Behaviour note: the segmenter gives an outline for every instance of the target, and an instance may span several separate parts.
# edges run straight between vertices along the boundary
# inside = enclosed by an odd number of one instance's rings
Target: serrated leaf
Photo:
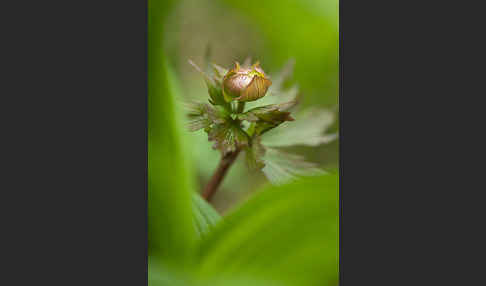
[[[285,111],[295,105],[295,102],[286,102],[286,103],[267,105],[254,108],[247,111],[243,113],[238,115],[238,118],[252,122],[261,121],[273,122],[284,121],[291,121],[294,119],[290,116],[290,112]]]
[[[279,185],[291,182],[302,176],[313,176],[325,174],[325,171],[319,169],[315,163],[306,161],[303,156],[292,154],[273,148],[268,148],[267,146],[264,158],[265,167],[262,170],[265,175],[272,184]]]
[[[208,131],[208,141],[215,141],[213,148],[220,150],[224,154],[235,151],[239,147],[243,147],[249,145],[249,137],[245,131],[241,129],[237,122],[231,120],[227,120],[227,121],[221,124],[214,124]]]
[[[194,221],[196,232],[200,238],[209,233],[222,218],[212,206],[198,194],[194,192],[193,197],[193,207]]]
[[[290,116],[290,112],[284,111],[288,109],[296,103],[293,102],[288,102],[286,103],[269,105],[258,107],[248,110],[248,111],[238,115],[239,119],[254,123],[251,130],[251,135],[257,136],[262,134],[271,129],[276,127],[282,123],[286,121],[293,121],[294,119]]]
[[[337,138],[337,134],[325,134],[325,131],[331,126],[334,121],[334,114],[330,111],[319,109],[308,109],[299,114],[294,115],[296,120],[290,124],[282,124],[280,127],[270,131],[263,136],[262,141],[265,146],[277,147],[281,147],[297,145],[316,146],[331,142]]]
[[[247,166],[250,170],[257,170],[262,169],[265,165],[263,159],[264,154],[265,156],[265,149],[263,145],[262,145],[260,141],[260,137],[256,137],[251,141],[251,145],[244,149],[245,151],[245,155]]]
[[[187,117],[188,115],[189,121],[187,122],[187,126],[189,130],[190,131],[196,131],[204,128],[208,128],[212,123],[212,122],[208,117],[204,110],[203,104],[197,103],[186,103],[184,106],[187,112]]]
[[[283,186],[266,188],[225,218],[200,244],[197,277],[203,281],[210,281],[216,277],[227,277],[247,275],[256,279],[264,279],[287,286],[308,285],[338,285],[338,279],[338,178],[335,174],[310,178]]]
[[[227,115],[223,112],[207,104],[195,102],[185,102],[184,105],[188,118],[189,118],[188,127],[190,131],[196,131],[201,129],[205,129],[209,128],[213,124],[219,124],[224,123],[227,119]]]
[[[278,74],[272,76],[273,81],[273,85],[272,86],[269,90],[269,92],[279,92],[283,89],[283,85],[287,79],[288,80],[291,77],[294,69],[295,64],[295,60],[291,59],[287,61],[287,62]]]

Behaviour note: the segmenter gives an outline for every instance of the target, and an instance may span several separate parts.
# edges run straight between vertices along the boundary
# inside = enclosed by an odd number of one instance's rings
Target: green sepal
[[[233,101],[233,98],[225,92],[224,93],[224,89],[222,92],[224,101],[227,103],[229,103]]]
[[[218,105],[222,106],[226,108],[229,108],[228,102],[225,99],[221,86],[217,85],[212,81],[210,82],[206,81],[208,87],[208,91],[210,98],[209,102],[214,105]]]
[[[222,84],[223,79],[224,77],[228,72],[228,70],[218,65],[213,63],[212,65],[215,73],[215,79],[218,83]]]
[[[224,98],[222,88],[221,81],[216,78],[212,78],[206,73],[202,71],[200,67],[190,60],[189,59],[189,63],[199,72],[203,75],[205,81],[208,88],[208,93],[210,97],[210,98],[209,102],[213,105],[219,105],[224,107],[225,108],[230,108],[229,104],[228,103]]]

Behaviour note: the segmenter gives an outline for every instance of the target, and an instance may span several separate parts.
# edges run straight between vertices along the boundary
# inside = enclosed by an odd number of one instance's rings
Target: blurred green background
[[[270,186],[261,173],[248,172],[241,159],[230,170],[213,202],[222,217],[209,205],[195,194],[200,191],[218,164],[221,155],[212,149],[203,130],[192,134],[183,127],[184,116],[179,104],[188,99],[208,100],[207,89],[201,76],[187,62],[190,58],[202,67],[209,49],[212,61],[227,68],[236,60],[242,62],[248,56],[260,61],[263,68],[270,75],[280,70],[289,59],[296,59],[294,76],[290,84],[298,83],[302,95],[300,104],[306,107],[319,107],[338,111],[338,1],[285,0],[275,1],[184,0],[178,1],[148,0],[148,212],[149,286],[213,286],[223,285],[338,286],[338,236],[339,213],[338,141],[317,147],[292,148],[293,153],[301,154],[332,174],[307,178],[281,186]],[[329,132],[336,132],[339,126],[337,121]]]
[[[207,100],[207,90],[201,75],[188,64],[188,58],[202,66],[209,50],[211,61],[225,67],[230,67],[235,60],[241,62],[248,56],[260,61],[264,70],[271,74],[279,71],[289,59],[295,59],[295,70],[290,84],[298,84],[302,98],[301,105],[305,107],[314,106],[327,108],[337,112],[339,71],[338,64],[339,35],[338,26],[338,0],[270,0],[262,1],[250,0],[242,1],[182,0],[165,2],[167,9],[164,21],[163,36],[167,58],[176,76],[179,80],[180,96],[186,99]],[[214,205],[220,212],[225,213],[236,203],[247,198],[251,193],[267,182],[261,173],[248,173],[242,161],[238,160],[232,168],[214,199]],[[198,176],[197,185],[201,189],[218,164],[220,154],[210,148],[212,144],[207,141],[207,134],[202,130],[189,135],[190,151],[192,162]],[[294,152],[305,156],[326,170],[336,170],[338,166],[338,141],[329,144],[313,147],[292,148]],[[332,126],[331,131],[336,131],[338,122]]]

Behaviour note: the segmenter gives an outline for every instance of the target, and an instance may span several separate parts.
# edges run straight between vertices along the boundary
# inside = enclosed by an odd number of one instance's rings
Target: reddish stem
[[[205,187],[203,191],[202,196],[204,198],[208,201],[210,201],[216,192],[223,180],[227,172],[236,159],[241,149],[238,149],[233,152],[228,153],[222,157],[216,170],[208,183]]]

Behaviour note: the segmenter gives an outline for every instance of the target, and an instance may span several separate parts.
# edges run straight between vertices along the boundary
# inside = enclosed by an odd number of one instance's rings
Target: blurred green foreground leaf
[[[189,168],[182,132],[182,115],[177,111],[175,95],[177,92],[173,77],[168,68],[168,64],[163,51],[163,43],[162,39],[164,18],[168,8],[168,1],[148,1],[148,122],[148,232],[149,254],[157,257],[165,263],[178,265],[186,262],[191,254],[196,237],[191,210],[191,191],[194,187],[193,178]]]
[[[318,177],[313,177],[283,186],[266,188],[240,208],[225,218],[222,222],[199,246],[199,268],[198,273],[203,279],[218,276],[246,275],[280,282],[284,285],[337,285],[338,269],[338,177],[334,175],[325,175]]]
[[[150,285],[160,285],[338,285],[338,179],[337,175],[326,175],[317,177],[311,177],[283,186],[265,188],[243,205],[220,221],[200,242],[197,247],[198,251],[194,258],[194,271],[179,274],[178,279],[172,278],[174,282],[168,283],[171,273],[154,277]],[[250,278],[251,284],[244,284]]]

